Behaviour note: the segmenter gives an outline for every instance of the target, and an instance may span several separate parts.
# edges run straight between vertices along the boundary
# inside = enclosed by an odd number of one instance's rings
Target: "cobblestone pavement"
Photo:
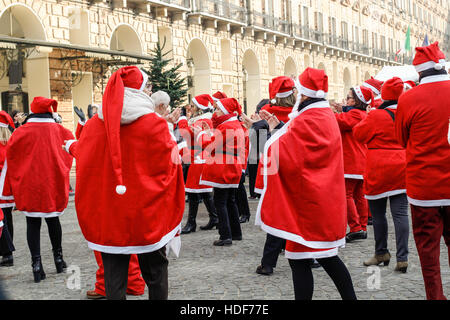
[[[249,223],[242,224],[244,241],[235,241],[231,247],[215,247],[211,244],[218,238],[218,230],[202,231],[198,227],[207,223],[208,219],[205,206],[201,203],[197,221],[197,232],[182,236],[182,248],[179,258],[169,257],[169,299],[204,300],[216,299],[239,300],[290,300],[294,299],[291,271],[286,258],[281,254],[273,276],[256,275],[255,270],[260,262],[266,235],[254,222],[257,201],[249,201],[252,215]],[[14,267],[0,267],[0,279],[9,299],[45,300],[66,299],[86,299],[86,291],[94,288],[97,265],[93,254],[82,235],[77,220],[72,196],[67,211],[61,218],[63,233],[63,245],[64,257],[70,269],[79,270],[79,279],[68,273],[56,274],[46,223],[42,223],[41,236],[41,250],[44,268],[48,277],[37,285],[33,281],[30,256],[26,241],[25,217],[18,210],[13,213],[15,237]],[[371,300],[425,300],[425,292],[417,253],[411,231],[409,241],[409,268],[406,274],[394,272],[395,262],[395,240],[392,220],[388,212],[389,230],[389,248],[393,257],[389,266],[381,266],[369,273],[367,268],[362,265],[363,261],[372,255],[374,250],[373,229],[369,226],[368,239],[348,244],[338,254],[347,266],[352,277],[358,299]],[[315,289],[313,299],[341,299],[331,280],[322,268],[313,269]],[[442,240],[441,245],[441,269],[445,295],[450,296],[450,274],[447,248]],[[148,299],[147,291],[142,297],[128,296],[127,299]],[[374,280],[379,271],[379,284]],[[186,205],[183,226],[187,217]]]

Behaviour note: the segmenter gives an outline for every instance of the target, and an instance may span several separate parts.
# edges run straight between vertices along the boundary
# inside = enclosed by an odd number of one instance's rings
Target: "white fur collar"
[[[190,119],[189,120],[188,124],[191,125],[195,123],[197,121],[203,119],[211,119],[212,117],[212,113],[210,112],[208,112],[194,117]]]
[[[154,105],[152,100],[147,94],[142,91],[135,89],[126,87],[124,91],[123,107],[122,112],[121,120],[121,124],[129,124],[135,121],[142,116],[154,112]],[[102,108],[100,105],[98,112],[98,117],[103,120]]]

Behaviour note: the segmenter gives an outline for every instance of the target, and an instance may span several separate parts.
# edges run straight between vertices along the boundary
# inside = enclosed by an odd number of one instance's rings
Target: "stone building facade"
[[[309,66],[326,70],[329,77],[329,99],[341,100],[349,88],[376,74],[383,66],[410,63],[415,46],[421,46],[426,35],[430,41],[438,41],[449,56],[449,18],[450,0],[190,0],[16,0],[0,0],[0,86],[2,93],[2,109],[14,108],[18,91],[27,92],[29,102],[38,95],[54,98],[60,103],[58,109],[67,128],[74,130],[78,119],[73,112],[74,104],[85,109],[89,103],[101,103],[102,93],[110,74],[120,66],[134,64],[147,68],[149,57],[158,40],[164,41],[174,63],[183,63],[181,70],[189,85],[189,99],[198,94],[220,91],[237,98],[249,113],[253,112],[257,103],[268,96],[268,85],[271,79],[280,75],[296,76]],[[409,27],[412,51],[396,55],[404,44]]]

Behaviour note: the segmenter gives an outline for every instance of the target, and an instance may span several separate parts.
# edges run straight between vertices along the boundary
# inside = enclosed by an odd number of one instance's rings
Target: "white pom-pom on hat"
[[[276,99],[272,99],[270,102],[273,104],[275,104],[277,100]]]
[[[322,90],[318,90],[316,93],[316,97],[319,98],[324,98],[325,96],[325,92]]]
[[[443,68],[443,65],[439,63],[437,63],[434,65],[434,69],[439,71],[440,70],[444,69]]]
[[[116,193],[120,195],[123,195],[126,191],[126,187],[123,185],[117,185],[116,188]]]

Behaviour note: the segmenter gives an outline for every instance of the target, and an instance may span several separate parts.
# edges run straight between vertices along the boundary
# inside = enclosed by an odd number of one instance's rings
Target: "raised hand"
[[[76,106],[74,106],[74,111],[78,116],[82,122],[86,122],[86,117],[84,113],[81,109]]]

